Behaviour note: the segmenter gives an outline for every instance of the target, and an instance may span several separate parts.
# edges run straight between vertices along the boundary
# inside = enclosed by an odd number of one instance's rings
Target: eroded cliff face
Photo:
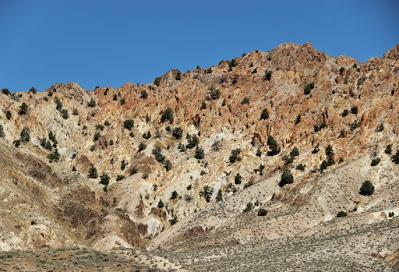
[[[358,193],[359,185],[370,174],[376,187],[383,193],[377,197],[390,199],[390,203],[381,204],[381,212],[398,211],[398,194],[397,167],[391,158],[398,148],[399,118],[399,50],[398,45],[379,59],[372,59],[362,64],[349,57],[333,58],[317,51],[309,44],[301,45],[285,44],[269,52],[253,52],[206,69],[198,69],[185,73],[173,69],[149,85],[126,84],[120,88],[96,88],[94,92],[85,91],[75,83],[54,85],[44,92],[0,94],[0,120],[5,136],[0,141],[1,180],[0,187],[2,220],[0,224],[0,247],[5,250],[83,245],[98,249],[108,249],[116,247],[161,246],[197,233],[202,233],[225,225],[236,226],[240,231],[221,236],[229,241],[254,240],[267,228],[265,239],[276,239],[314,230],[319,224],[333,219],[339,210],[353,210],[359,205],[365,209],[371,198],[361,199]],[[246,229],[242,224],[241,214],[250,201],[256,209],[268,207],[268,211],[276,216],[268,224]],[[282,187],[278,186],[283,170],[291,170],[295,182]],[[314,180],[326,179],[325,173],[342,177],[345,186],[335,180],[314,187]],[[17,146],[23,129],[28,127],[30,140]],[[378,158],[381,162],[377,172],[371,175],[370,160]],[[280,215],[302,207],[296,217]],[[325,150],[331,145],[333,162],[329,161]],[[26,113],[18,113],[23,102],[28,106]],[[392,148],[391,155],[384,152],[390,144]],[[293,222],[285,232],[279,228]],[[88,177],[94,166],[98,173]],[[232,150],[240,149],[235,160]],[[295,147],[300,151],[296,156],[292,151]],[[310,217],[307,209],[315,211]],[[355,167],[353,161],[362,162]],[[271,138],[276,141],[275,150]]]

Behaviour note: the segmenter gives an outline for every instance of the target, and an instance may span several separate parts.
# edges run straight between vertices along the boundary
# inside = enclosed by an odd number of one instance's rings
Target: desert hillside
[[[3,88],[0,97],[0,242],[0,269],[94,271],[103,267],[106,271],[127,270],[133,266],[144,271],[399,271],[399,44],[380,58],[374,58],[365,63],[343,56],[335,58],[317,51],[310,45],[283,44],[269,52],[254,51],[208,68],[199,67],[187,72],[171,70],[148,85],[126,84],[120,88],[96,87],[94,91],[85,90],[75,83],[54,85],[45,91],[13,92]],[[60,258],[67,260],[61,268]]]

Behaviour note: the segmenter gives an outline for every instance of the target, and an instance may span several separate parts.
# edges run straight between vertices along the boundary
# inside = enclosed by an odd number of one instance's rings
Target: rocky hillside
[[[75,83],[54,85],[44,92],[37,92],[33,87],[29,92],[13,93],[4,88],[0,96],[0,249],[7,251],[81,247],[100,251],[133,248],[145,249],[158,256],[162,264],[142,263],[145,268],[221,271],[231,270],[280,271],[314,270],[318,269],[344,271],[354,268],[364,271],[391,270],[398,268],[399,250],[399,81],[399,45],[389,51],[381,58],[373,58],[364,64],[345,56],[334,58],[317,51],[309,44],[299,45],[285,44],[269,52],[256,51],[206,69],[197,68],[184,73],[174,69],[147,85],[126,84],[118,89],[98,87],[92,92],[83,89]]]

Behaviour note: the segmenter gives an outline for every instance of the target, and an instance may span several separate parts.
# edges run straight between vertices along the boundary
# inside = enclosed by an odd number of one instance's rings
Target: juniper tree
[[[26,143],[30,141],[30,133],[28,128],[26,127],[24,127],[21,132],[20,135],[20,139],[22,143]]]
[[[163,123],[167,121],[172,122],[173,122],[174,116],[173,110],[169,107],[164,111],[162,113],[161,118],[161,122]]]
[[[239,157],[241,150],[239,149],[235,149],[231,151],[231,154],[229,158],[230,163],[233,163],[237,161],[238,159],[239,161]]]
[[[175,138],[176,139],[180,139],[182,138],[183,130],[179,127],[177,127],[173,129],[172,134]]]
[[[204,151],[201,147],[197,146],[195,152],[195,157],[197,160],[201,160],[204,159]]]
[[[266,70],[264,76],[264,80],[269,81],[270,81],[272,75],[272,71]]]
[[[27,113],[28,109],[28,105],[24,102],[20,105],[19,110],[19,114],[21,115],[25,115]]]
[[[276,140],[270,135],[269,135],[267,140],[267,144],[268,144],[270,150],[268,151],[268,155],[271,156],[272,156],[276,155],[280,153],[281,149]]]
[[[285,169],[282,174],[281,177],[281,179],[279,183],[279,186],[282,187],[287,184],[291,184],[295,181],[294,180],[293,176],[290,170],[289,169]]]
[[[134,121],[132,119],[128,119],[126,120],[125,120],[123,124],[125,129],[131,130],[132,129],[134,125]]]
[[[98,174],[97,169],[93,166],[91,166],[91,168],[89,170],[88,178],[94,179],[98,178]]]
[[[2,125],[0,123],[0,138],[4,138],[5,136],[4,130]]]
[[[210,202],[213,191],[213,188],[207,185],[206,185],[202,188],[204,189],[200,192],[200,196],[204,197],[206,201],[206,202]]]
[[[199,139],[197,135],[193,135],[187,134],[186,139],[187,137],[188,144],[185,146],[189,149],[191,149],[195,147],[199,144]]]
[[[263,109],[260,116],[260,120],[267,120],[269,117],[269,111],[267,109]]]
[[[374,187],[372,183],[368,180],[366,180],[366,181],[362,183],[362,185],[359,190],[359,193],[362,195],[367,196],[371,196],[374,192]]]
[[[109,175],[105,172],[101,175],[100,180],[100,182],[99,183],[105,186],[108,186],[109,184],[110,179]]]

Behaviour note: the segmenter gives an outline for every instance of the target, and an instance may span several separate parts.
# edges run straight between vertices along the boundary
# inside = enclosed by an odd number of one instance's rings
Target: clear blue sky
[[[6,87],[13,91],[24,91],[33,86],[42,91],[57,82],[76,82],[85,88],[92,89],[97,85],[119,87],[126,82],[143,83],[151,82],[153,78],[173,68],[185,71],[198,65],[206,67],[256,49],[268,51],[281,43],[291,42],[300,43],[310,41],[315,48],[334,56],[345,54],[364,61],[371,57],[378,57],[399,42],[399,1],[377,0],[294,1],[208,0],[158,0],[129,1],[107,0],[0,0],[0,88]]]

